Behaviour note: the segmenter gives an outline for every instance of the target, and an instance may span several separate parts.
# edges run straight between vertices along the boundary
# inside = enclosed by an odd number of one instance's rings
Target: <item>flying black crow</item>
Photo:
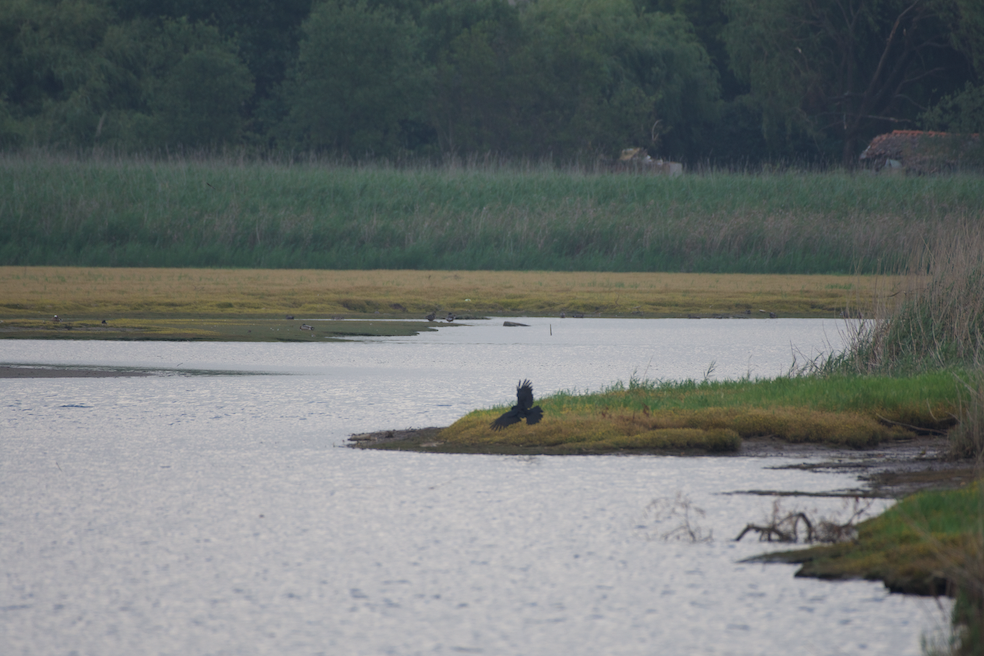
[[[517,385],[517,404],[489,425],[493,431],[501,430],[507,426],[517,423],[526,418],[528,425],[536,424],[542,419],[543,411],[539,406],[533,406],[533,389],[530,380],[525,380]]]

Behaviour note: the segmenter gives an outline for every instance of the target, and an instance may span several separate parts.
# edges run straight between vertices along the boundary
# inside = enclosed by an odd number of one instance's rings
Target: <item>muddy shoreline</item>
[[[744,439],[741,450],[733,453],[710,454],[700,451],[689,453],[655,453],[631,451],[618,452],[613,455],[683,455],[697,457],[732,458],[741,457],[803,459],[802,463],[781,467],[814,471],[835,471],[854,474],[858,477],[858,485],[849,489],[833,490],[816,496],[900,498],[919,491],[931,489],[956,489],[975,479],[973,463],[951,460],[946,457],[948,443],[945,437],[924,437],[880,445],[872,449],[858,450],[832,447],[816,444],[792,444],[772,437]],[[439,438],[444,427],[429,427],[420,429],[387,430],[351,435],[347,445],[352,448],[440,453],[462,453],[508,455],[544,455],[543,450],[516,448],[490,449],[486,446],[449,445]],[[736,490],[731,493],[783,496],[800,496],[804,494],[793,491],[748,489]]]

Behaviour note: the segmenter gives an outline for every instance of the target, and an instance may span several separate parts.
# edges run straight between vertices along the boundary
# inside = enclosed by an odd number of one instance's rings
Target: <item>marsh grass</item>
[[[0,264],[33,265],[367,269],[670,271],[749,273],[867,273],[904,260],[916,245],[932,241],[945,227],[977,221],[984,210],[981,178],[968,176],[890,178],[839,173],[809,174],[791,172],[751,175],[712,172],[671,179],[539,166],[344,166],[328,162],[282,162],[211,159],[69,158],[44,153],[0,154]]]
[[[955,381],[948,373],[929,373],[909,378],[805,377],[716,382],[671,382],[631,381],[594,394],[558,393],[538,401],[546,416],[538,425],[517,424],[506,431],[492,432],[487,426],[505,407],[474,411],[444,430],[440,437],[448,443],[491,446],[503,444],[579,453],[622,451],[688,451],[723,452],[740,450],[743,439],[768,436],[794,443],[810,443],[863,448],[928,433],[940,435],[955,423]]]
[[[946,591],[956,598],[952,619],[953,631],[951,652],[961,656],[974,656],[984,652],[984,484],[980,481],[976,482],[977,509],[971,508],[967,514],[960,539],[948,543],[923,529],[919,523],[913,522],[922,539],[930,544],[938,566],[942,571],[950,588]],[[967,494],[974,495],[972,489]]]
[[[960,388],[958,398],[959,405],[957,413],[960,422],[950,432],[950,453],[954,458],[975,460],[975,468],[978,474],[984,473],[984,364],[978,361],[970,372],[953,374]]]

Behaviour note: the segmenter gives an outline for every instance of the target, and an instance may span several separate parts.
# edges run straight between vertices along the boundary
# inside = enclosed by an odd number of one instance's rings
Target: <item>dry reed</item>
[[[875,286],[875,296],[866,303],[874,312],[852,325],[853,333],[849,349],[842,359],[831,363],[835,369],[846,369],[861,373],[901,373],[958,366],[971,367],[984,360],[984,235],[980,224],[967,223],[959,226],[914,253],[900,276],[882,279],[892,281],[892,286]]]

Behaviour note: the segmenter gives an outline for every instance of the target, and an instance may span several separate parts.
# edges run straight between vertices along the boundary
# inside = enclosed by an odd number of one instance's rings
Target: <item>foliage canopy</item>
[[[778,159],[851,164],[871,136],[899,127],[967,130],[983,124],[984,6],[974,0],[533,0],[511,3],[504,0],[223,0],[207,3],[180,0],[5,0],[0,6],[0,147],[42,146],[76,150],[96,147],[133,152],[238,147],[261,151],[317,152],[352,158],[437,158],[486,156],[581,161],[616,157],[622,148],[644,146],[654,156],[727,165]]]

